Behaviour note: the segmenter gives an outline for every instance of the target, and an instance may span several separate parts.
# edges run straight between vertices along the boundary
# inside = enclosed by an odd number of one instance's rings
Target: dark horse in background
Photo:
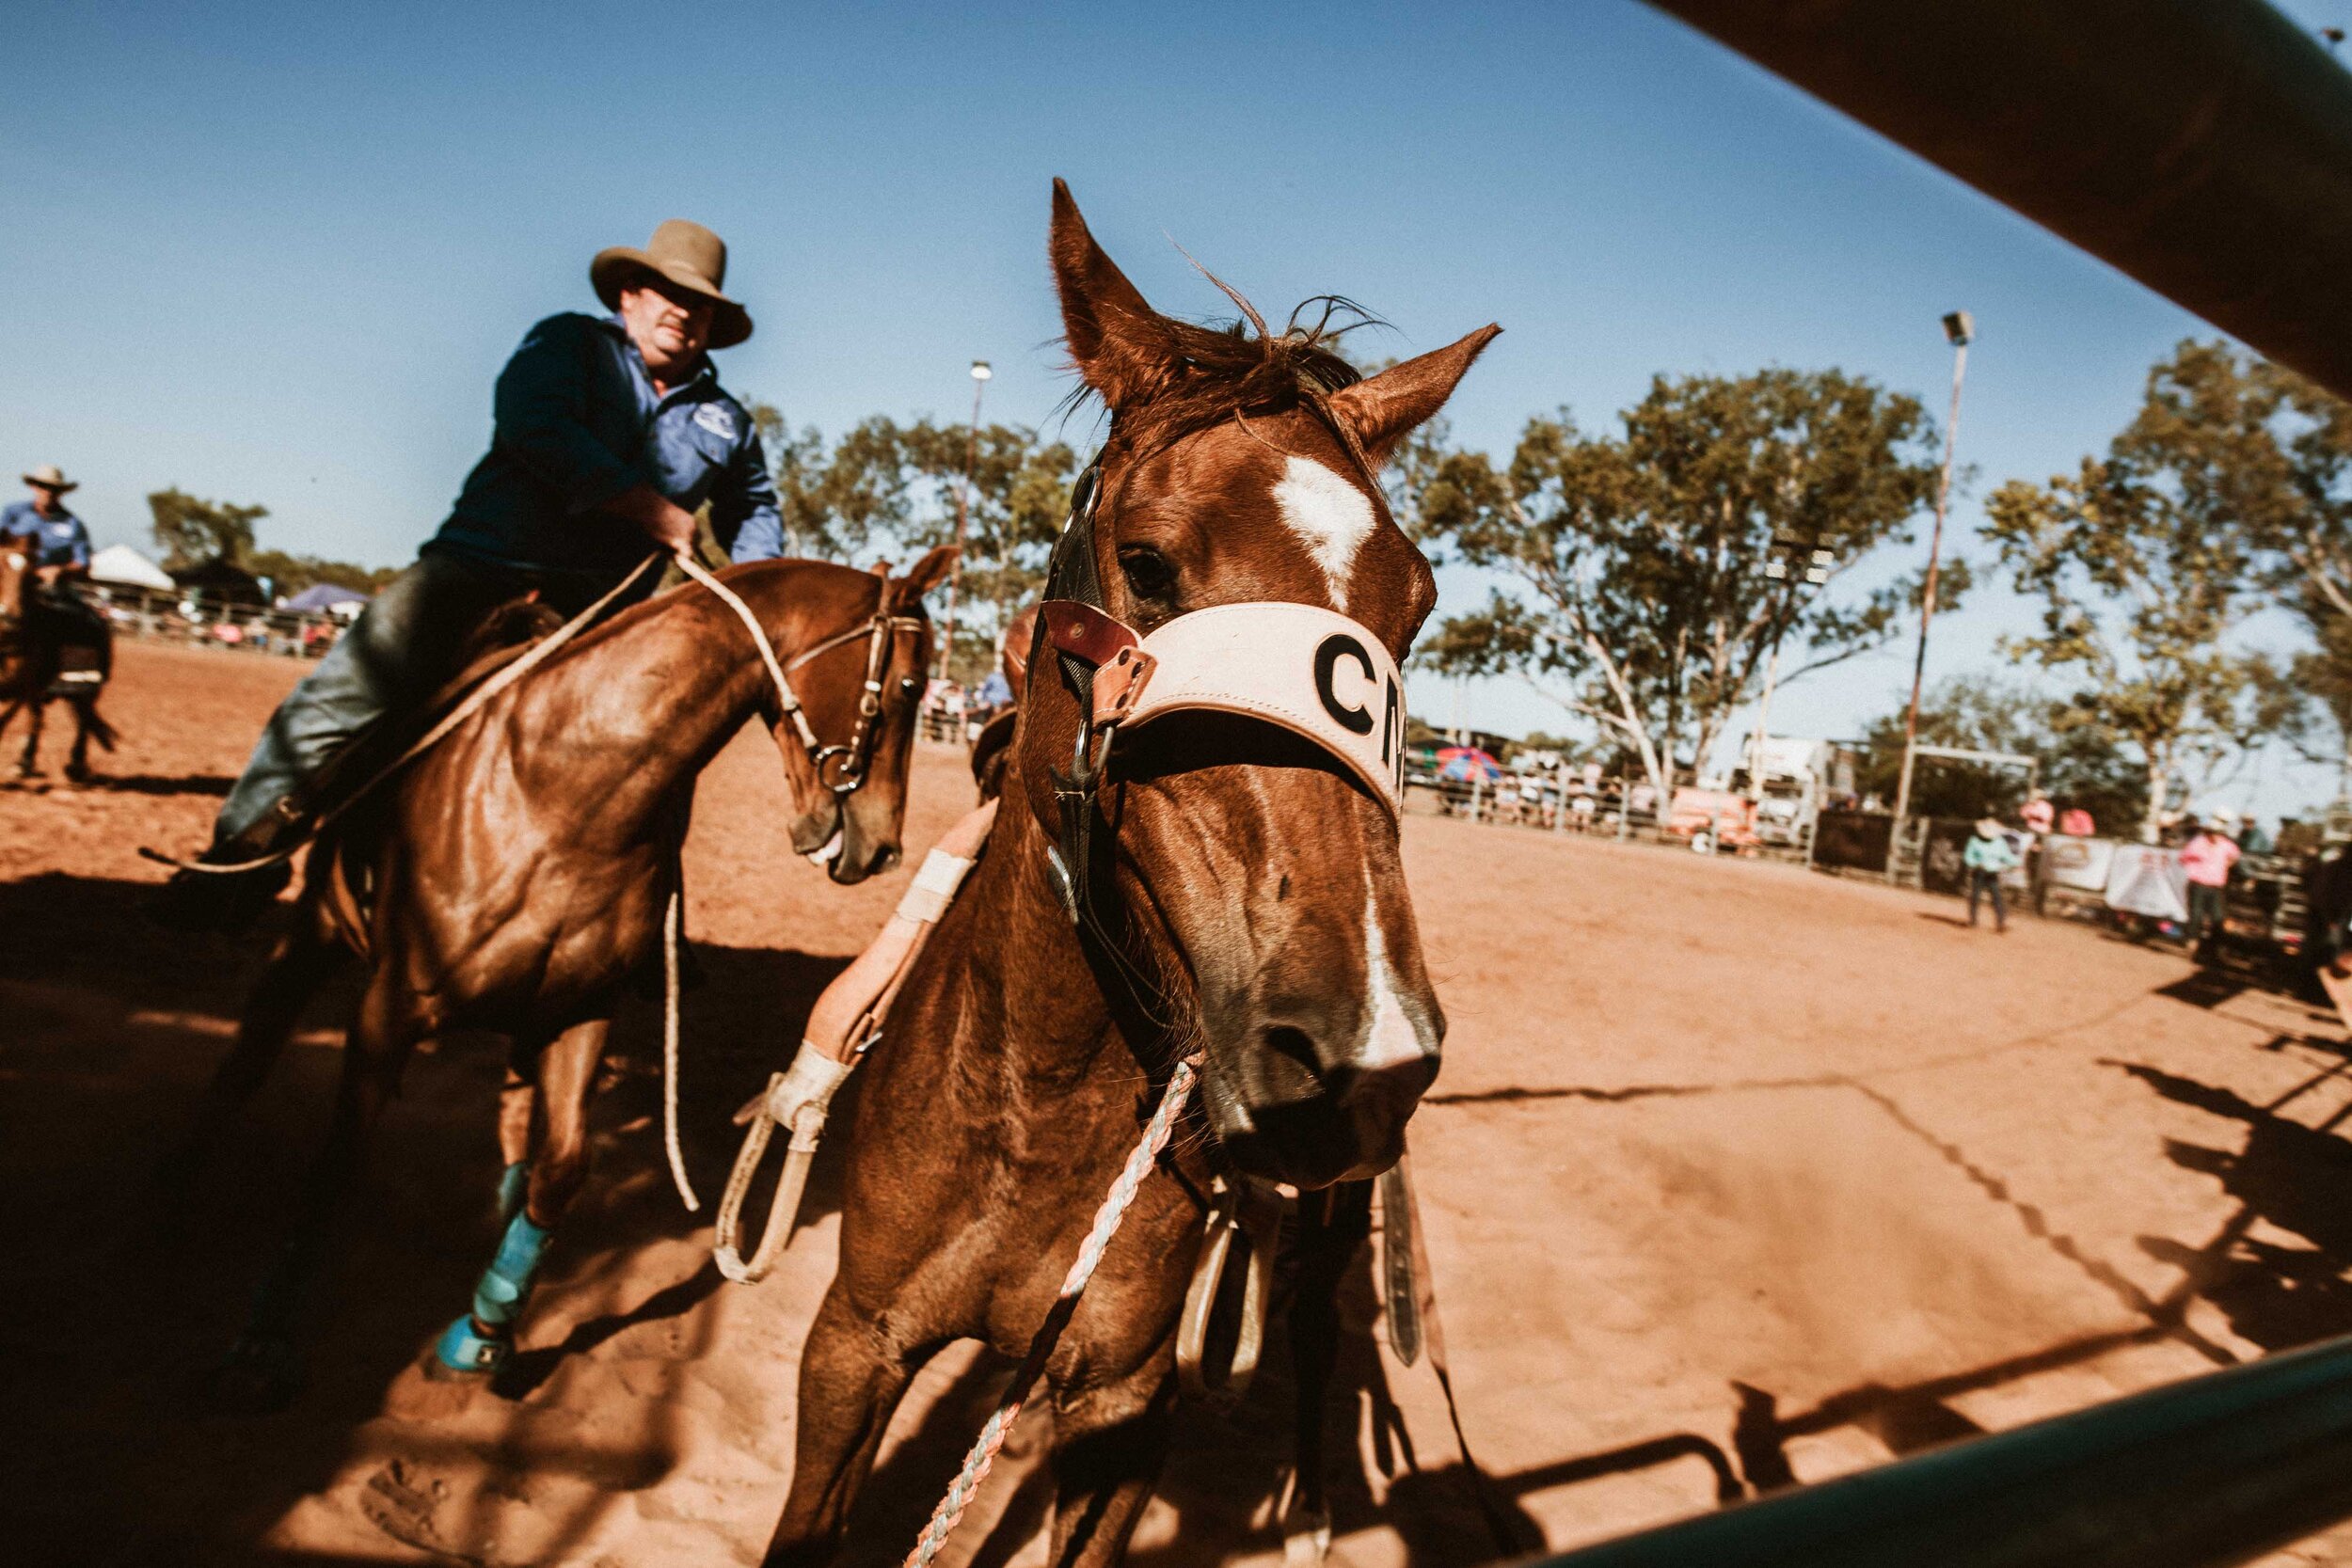
[[[1390,803],[1312,740],[1261,721],[1210,712],[1176,713],[1119,740],[1092,801],[1090,895],[1065,903],[1066,796],[1082,723],[1078,685],[1040,638],[1003,767],[1003,800],[983,856],[907,978],[855,1110],[836,1272],[801,1359],[794,1479],[767,1560],[818,1564],[834,1554],[894,1410],[916,1370],[949,1341],[975,1338],[1017,1357],[1056,1304],[1063,1274],[1178,1060],[1198,1057],[1202,1096],[1140,1191],[1044,1370],[1054,1407],[1052,1562],[1059,1568],[1118,1560],[1151,1493],[1170,1434],[1178,1323],[1216,1178],[1238,1171],[1311,1190],[1380,1173],[1400,1156],[1406,1122],[1436,1071],[1444,1021],[1423,964]],[[1141,633],[1209,606],[1290,602],[1340,612],[1401,659],[1437,598],[1431,566],[1391,517],[1375,476],[1393,444],[1438,410],[1496,328],[1362,380],[1312,331],[1216,331],[1160,316],[1096,245],[1066,189],[1057,182],[1050,249],[1073,361],[1111,412],[1083,565],[1102,611]]]
[[[259,1292],[247,1326],[215,1383],[224,1402],[262,1409],[284,1403],[299,1386],[294,1336],[301,1295],[352,1188],[367,1139],[420,1041],[453,1028],[485,1029],[509,1038],[517,1086],[502,1107],[505,1231],[469,1313],[452,1323],[436,1358],[453,1372],[492,1372],[507,1354],[544,1251],[588,1171],[587,1104],[624,986],[658,948],[692,787],[701,771],[751,717],[761,715],[777,740],[794,814],[785,827],[797,852],[826,860],[833,881],[850,885],[898,863],[917,704],[931,643],[921,595],[944,577],[954,551],[941,548],[902,578],[804,560],[755,563],[721,574],[762,626],[820,745],[812,748],[790,719],[744,625],[718,598],[693,583],[668,592],[586,632],[490,700],[311,847],[294,919],[270,958],[192,1135],[165,1169],[184,1174],[263,1083],[308,1001],[334,970],[356,957],[367,976],[348,1034],[331,1130],[307,1183],[291,1239]],[[444,708],[522,650],[488,654],[444,696]]]
[[[53,604],[39,586],[28,556],[20,548],[0,544],[0,735],[21,712],[28,717],[28,735],[15,772],[21,779],[37,777],[45,706],[53,700],[65,700],[72,707],[77,728],[65,771],[68,778],[78,783],[91,777],[87,753],[92,739],[111,752],[119,736],[96,709],[111,662],[111,630],[98,615]]]

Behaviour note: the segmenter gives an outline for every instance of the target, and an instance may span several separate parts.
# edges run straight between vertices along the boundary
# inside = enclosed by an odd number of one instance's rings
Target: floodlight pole
[[[1946,333],[1954,349],[1954,370],[1947,437],[1931,540],[1931,548],[1924,584],[1914,677],[1906,717],[1905,745],[1890,834],[1885,874],[1890,881],[1895,879],[1898,847],[1908,813],[1915,758],[1916,732],[1929,631],[1935,609],[1940,562],[1940,546],[1947,512],[1967,349],[1973,336],[1973,317],[1962,309],[1942,318]]]
[[[944,679],[948,672],[955,634],[961,569],[967,534],[969,503],[977,458],[977,425],[983,389],[993,372],[987,360],[974,360],[970,372],[975,388],[962,483],[958,492],[955,539],[956,554],[951,566],[937,676]]]

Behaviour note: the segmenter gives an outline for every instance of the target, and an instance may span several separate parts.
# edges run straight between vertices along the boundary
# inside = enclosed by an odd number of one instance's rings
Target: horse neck
[[[624,810],[650,815],[676,787],[696,775],[754,714],[773,703],[774,682],[740,617],[707,590],[691,583],[623,615],[547,672],[553,678],[529,696],[551,709],[538,722],[563,726],[585,744],[566,750],[611,757],[617,765],[604,785]],[[864,597],[851,602],[836,586],[845,569],[816,562],[787,562],[728,582],[758,621],[781,667],[804,649],[858,624],[873,612]],[[790,766],[806,761],[787,726],[777,733]],[[588,794],[599,785],[574,773],[574,788]]]
[[[1105,995],[1105,984],[1054,888],[1047,867],[1048,836],[1026,804],[1016,768],[1007,776],[999,816],[964,898],[978,909],[962,929],[968,933],[964,951],[949,959],[946,983],[964,994],[947,1016],[960,1021],[953,1047],[960,1072],[992,1084],[1008,1075],[1015,1086],[1071,1087],[1099,1068],[1128,1081],[1136,1073],[1136,1053],[1126,1037],[1134,1020]],[[1025,1097],[1018,1093],[1007,1103],[1017,1106]]]

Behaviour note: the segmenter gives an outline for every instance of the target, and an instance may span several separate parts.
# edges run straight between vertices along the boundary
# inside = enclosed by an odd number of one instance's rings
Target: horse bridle
[[[1177,710],[1207,710],[1263,721],[1303,736],[1342,764],[1383,803],[1393,820],[1401,808],[1404,725],[1402,681],[1392,657],[1377,634],[1342,612],[1294,601],[1267,600],[1211,606],[1176,615],[1144,635],[1109,614],[1097,563],[1096,525],[1102,484],[1099,455],[1074,487],[1071,515],[1052,556],[1034,644],[1050,645],[1079,706],[1070,769],[1050,772],[1058,821],[1041,822],[1052,837],[1048,861],[1068,915],[1081,927],[1092,924],[1103,849],[1101,795],[1117,731]],[[1032,657],[1028,683],[1036,685],[1040,661]],[[1342,671],[1353,676],[1353,689],[1343,689]]]
[[[918,632],[929,624],[922,617],[890,613],[888,578],[878,572],[880,579],[876,611],[866,622],[826,639],[795,656],[781,667],[788,673],[840,647],[866,639],[867,654],[856,721],[847,743],[826,745],[817,736],[795,698],[788,711],[818,782],[843,802],[866,782],[878,740],[882,682],[897,634]]]

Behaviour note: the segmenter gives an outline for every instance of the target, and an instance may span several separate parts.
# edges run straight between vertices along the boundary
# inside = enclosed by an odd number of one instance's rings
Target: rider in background
[[[54,465],[42,465],[21,476],[33,498],[0,510],[0,539],[26,553],[40,594],[40,609],[67,622],[65,641],[92,649],[98,656],[101,678],[109,673],[111,647],[110,631],[101,614],[75,592],[75,584],[88,580],[91,553],[90,539],[84,522],[64,506],[61,497],[77,487]]]
[[[645,249],[610,247],[593,259],[589,280],[612,315],[557,314],[533,325],[497,380],[491,449],[468,477],[450,515],[411,565],[389,583],[274,714],[219,814],[204,861],[225,864],[265,857],[300,841],[322,804],[310,788],[328,760],[374,720],[417,710],[454,673],[471,637],[497,607],[532,591],[560,613],[575,614],[623,580],[651,549],[692,550],[698,508],[707,506],[713,533],[737,562],[780,556],[784,534],[765,456],[745,408],[721,388],[706,353],[744,341],[754,328],[745,308],[723,293],[727,249],[713,231],[675,218],[660,226]],[[265,910],[291,875],[283,861],[243,873],[177,873],[159,913],[175,926],[239,928]]]

